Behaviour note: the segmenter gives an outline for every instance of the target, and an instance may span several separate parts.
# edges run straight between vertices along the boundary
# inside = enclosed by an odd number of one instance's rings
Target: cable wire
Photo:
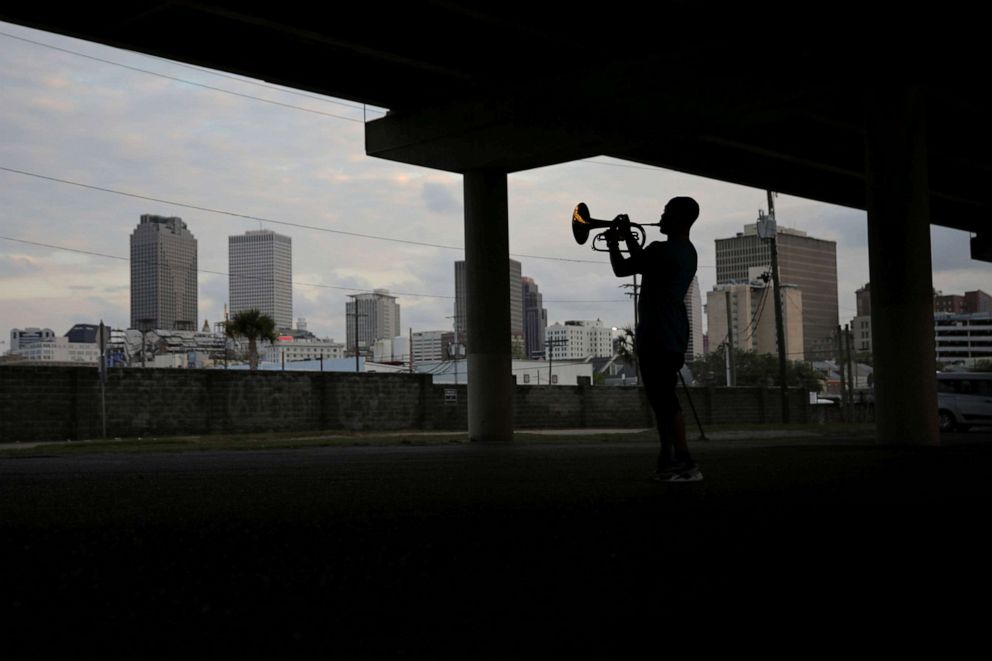
[[[133,260],[128,257],[74,248],[2,235],[0,235],[0,240],[4,240],[19,243],[99,257],[140,264],[151,263],[144,260]],[[290,281],[289,284],[296,286],[310,287],[367,293],[375,293],[373,289]],[[243,279],[279,282],[277,278],[270,279],[257,276],[239,275],[205,269],[198,268],[192,270],[198,273]],[[579,304],[626,303],[626,301],[606,299],[592,300],[562,299],[546,299],[545,302]],[[454,300],[456,296],[395,291],[390,293],[399,296],[431,298]]]
[[[0,170],[20,175],[72,186],[183,208],[239,218],[259,222],[361,238],[464,252],[463,247],[374,235],[286,221],[217,209],[138,194],[74,181],[0,165]],[[553,261],[608,265],[606,261],[508,253],[512,257],[520,257]]]
[[[365,124],[364,120],[344,116],[258,97],[180,78],[120,63],[94,56],[36,41],[4,32],[0,32],[1,36],[29,43],[95,61],[158,77],[177,82],[210,90],[274,105],[352,122]]]

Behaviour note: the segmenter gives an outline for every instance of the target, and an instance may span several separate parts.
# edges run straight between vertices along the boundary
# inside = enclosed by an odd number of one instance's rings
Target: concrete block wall
[[[227,371],[221,370],[116,369],[109,372],[105,388],[107,437],[131,437],[223,433],[318,431],[467,430],[467,386],[433,385],[429,375]],[[102,432],[101,391],[97,370],[90,367],[15,366],[0,366],[0,442],[99,438]],[[653,427],[653,417],[642,389],[635,387],[580,386],[515,386],[514,427],[519,429],[576,428],[634,428]],[[778,390],[753,388],[692,388],[692,400],[703,424],[779,422],[781,416]],[[791,421],[799,423],[811,420],[804,391],[791,391]],[[684,390],[678,392],[690,426],[695,425]]]

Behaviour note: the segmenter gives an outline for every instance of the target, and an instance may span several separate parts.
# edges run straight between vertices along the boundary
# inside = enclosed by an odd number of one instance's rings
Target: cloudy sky
[[[129,237],[143,213],[183,217],[199,243],[199,324],[221,320],[228,289],[227,236],[262,227],[293,237],[294,318],[304,317],[315,334],[344,341],[347,294],[384,287],[399,296],[402,326],[417,331],[452,327],[455,261],[464,255],[461,176],[367,157],[364,152],[363,120],[382,116],[382,110],[279,88],[270,85],[11,25],[0,22],[0,251],[0,348],[6,351],[10,328],[48,327],[62,335],[72,324],[104,322],[119,328],[129,324]],[[735,235],[766,206],[766,192],[602,157],[509,175],[510,249],[542,291],[550,322],[597,318],[614,327],[632,322],[633,309],[604,257],[572,242],[568,220],[575,203],[585,201],[598,219],[626,212],[634,221],[655,222],[666,200],[676,194],[696,197],[703,211],[692,236],[699,253],[699,281],[703,296],[715,284],[714,239]],[[775,200],[779,223],[837,243],[841,324],[855,315],[854,291],[869,280],[865,212],[782,195]],[[969,260],[969,234],[935,227],[932,231],[934,286],[948,294],[992,287],[992,264]]]

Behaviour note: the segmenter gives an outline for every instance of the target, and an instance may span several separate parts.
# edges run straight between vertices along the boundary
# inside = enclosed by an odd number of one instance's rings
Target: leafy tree
[[[972,369],[972,371],[983,372],[988,372],[992,371],[992,360],[987,359],[977,360]]]
[[[270,317],[261,313],[256,308],[236,313],[225,325],[225,334],[232,338],[243,337],[248,340],[248,352],[249,366],[251,371],[257,370],[259,360],[257,346],[258,340],[267,340],[271,342],[276,340],[275,321]]]
[[[777,356],[747,351],[735,348],[734,353],[737,386],[753,386],[774,387],[779,385],[779,368]],[[715,351],[705,356],[698,356],[693,364],[693,373],[697,382],[717,386],[726,385],[726,347],[722,346]],[[787,361],[786,372],[786,382],[789,387],[800,387],[813,391],[821,391],[821,378],[810,364],[800,361]]]

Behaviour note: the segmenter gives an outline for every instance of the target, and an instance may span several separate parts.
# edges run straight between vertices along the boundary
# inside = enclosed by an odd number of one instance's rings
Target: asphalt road
[[[654,446],[587,439],[580,443],[329,448],[266,452],[44,456],[0,460],[0,621],[7,646],[109,648],[135,653],[170,649],[241,653],[343,652],[348,656],[511,658],[551,655],[626,657],[622,649],[672,649],[683,642],[704,654],[725,646],[770,648],[788,639],[819,640],[818,647],[861,638],[892,652],[899,643],[921,645],[923,637],[950,646],[964,643],[963,632],[984,630],[987,608],[973,600],[990,589],[988,530],[992,447],[988,432],[948,435],[942,448],[890,449],[859,439],[737,440],[694,444],[706,480],[696,484],[664,485],[649,480]]]

